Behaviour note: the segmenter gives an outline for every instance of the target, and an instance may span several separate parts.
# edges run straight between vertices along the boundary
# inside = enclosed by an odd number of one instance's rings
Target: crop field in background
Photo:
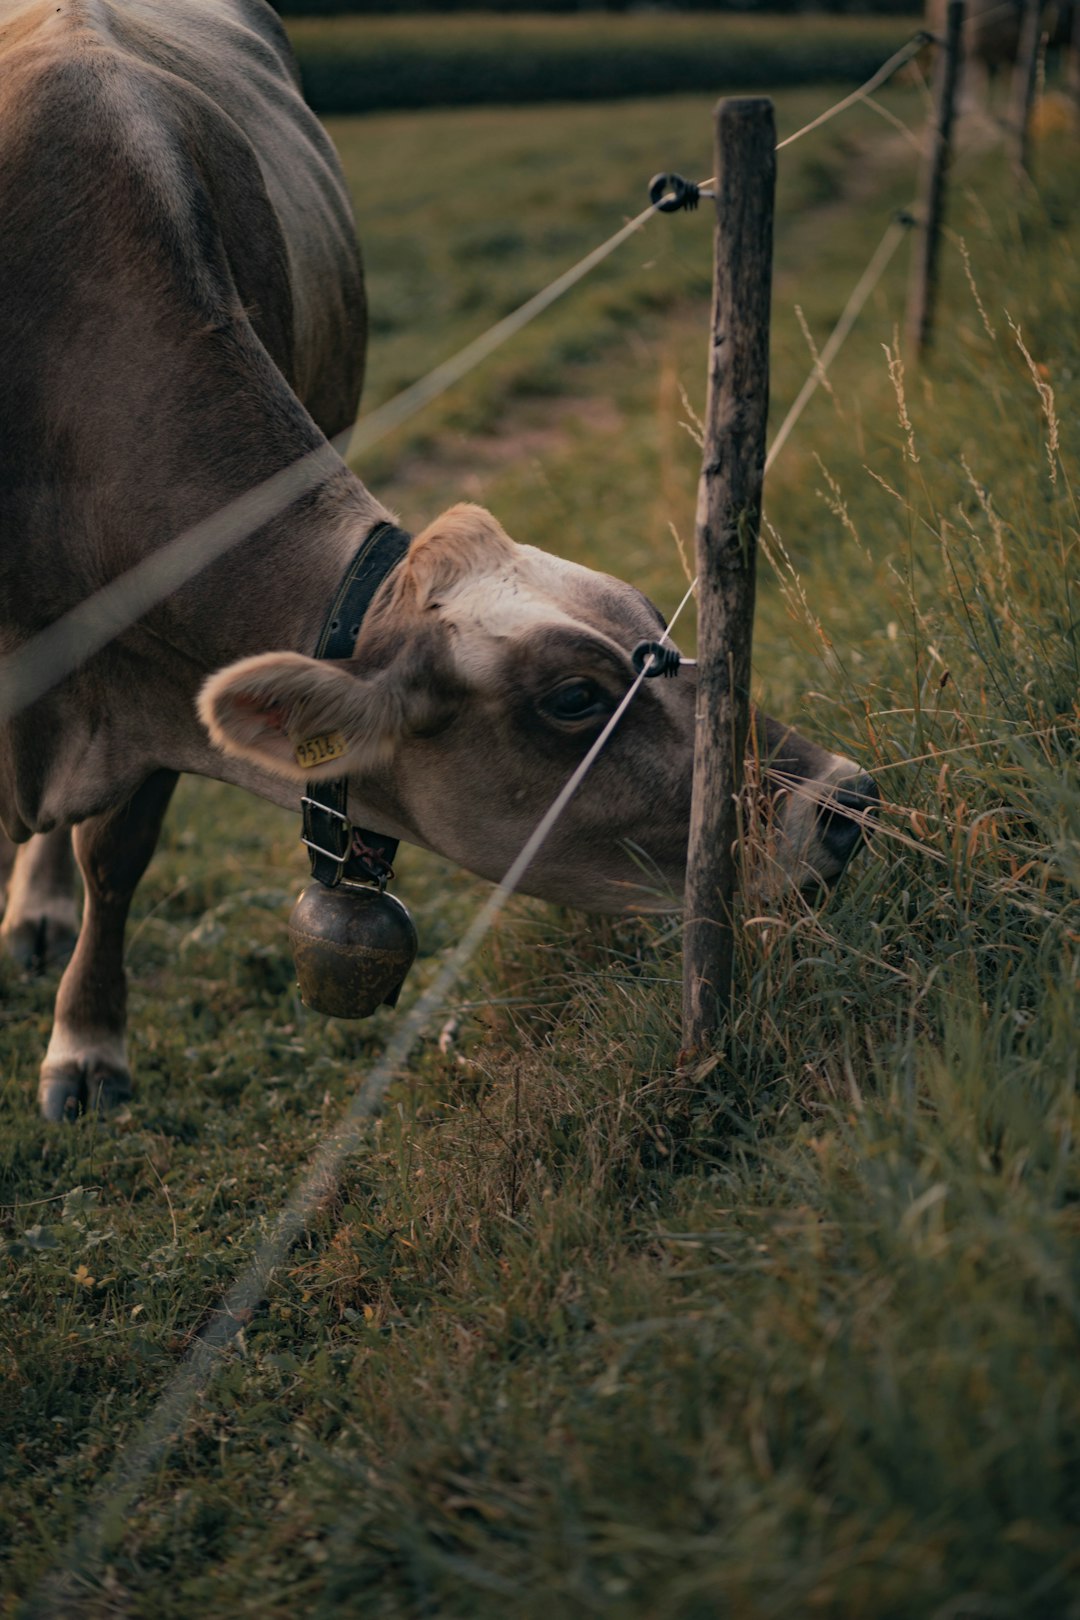
[[[754,660],[757,699],[874,770],[886,801],[879,831],[825,906],[771,905],[742,918],[737,1015],[724,1045],[697,1072],[676,1074],[680,956],[673,922],[603,922],[516,901],[446,1010],[454,1041],[426,1040],[352,1164],[132,1510],[102,1521],[101,1556],[67,1612],[81,1616],[608,1617],[612,1618],[1080,1616],[1080,1184],[1076,1093],[1080,851],[1075,420],[1080,399],[1077,139],[1048,107],[1037,149],[1039,193],[1015,194],[999,153],[977,132],[957,163],[939,348],[923,375],[888,370],[906,268],[901,253],[770,479]],[[54,988],[1,963],[0,1203],[4,1224],[0,1499],[5,1615],[19,1615],[283,1199],[303,1160],[354,1093],[395,1015],[358,1025],[321,1020],[298,1004],[284,922],[305,872],[296,819],[217,785],[183,782],[128,932],[135,1099],[119,1115],[58,1130],[35,1118],[34,1089]],[[706,214],[657,219],[588,283],[439,406],[364,460],[363,475],[414,527],[461,496],[489,503],[513,535],[633,579],[669,612],[686,586],[676,535],[690,547],[699,451],[685,425],[703,404],[711,227]],[[369,406],[453,351],[639,209],[654,169],[709,173],[709,97],[639,103],[381,116],[330,124],[353,183],[372,296]],[[778,422],[811,364],[795,306],[821,346],[914,173],[905,138],[865,108],[781,154],[772,415]],[[397,881],[421,932],[414,995],[478,903],[484,887],[435,858],[404,850]],[[798,128],[830,99],[811,89],[777,96],[781,135]],[[912,86],[884,98],[895,116],[918,121],[921,99]]]
[[[347,17],[288,19],[288,31],[299,58],[307,99],[319,113],[358,114],[384,109],[560,101],[708,91],[713,94],[827,82],[854,85],[869,77],[889,53],[921,26],[915,9],[910,17],[726,16],[642,12],[631,16],[497,16],[482,14],[429,17]]]

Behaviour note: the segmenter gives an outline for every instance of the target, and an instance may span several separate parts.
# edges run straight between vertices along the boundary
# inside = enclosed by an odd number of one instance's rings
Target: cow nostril
[[[846,809],[855,811],[862,814],[875,814],[880,804],[880,793],[873,778],[866,773],[861,773],[837,785],[834,797],[836,803]]]
[[[864,772],[837,785],[830,797],[819,809],[817,821],[819,834],[824,844],[835,857],[847,859],[863,835],[865,818],[876,813],[880,803],[880,795],[872,777]]]

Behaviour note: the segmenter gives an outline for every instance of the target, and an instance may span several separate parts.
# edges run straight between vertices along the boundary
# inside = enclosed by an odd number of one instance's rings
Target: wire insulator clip
[[[695,210],[701,197],[714,197],[715,193],[685,179],[680,174],[664,172],[654,176],[649,183],[649,199],[659,212],[670,213],[684,208],[690,211]]]
[[[684,661],[677,648],[650,641],[643,641],[636,646],[631,655],[631,663],[636,673],[650,678],[660,676],[675,677]]]

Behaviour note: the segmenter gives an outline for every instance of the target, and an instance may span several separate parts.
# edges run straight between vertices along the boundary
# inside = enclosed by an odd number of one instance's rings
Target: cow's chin
[[[562,880],[525,882],[520,886],[521,891],[535,898],[587,914],[630,917],[676,912],[684,903],[681,881],[678,887],[657,877],[643,878],[628,877],[604,879],[593,876],[587,880],[574,882]]]
[[[752,827],[740,844],[738,881],[744,910],[750,915],[783,909],[788,905],[821,904],[833,892],[865,838],[862,822],[852,823],[830,839],[807,830],[800,816],[788,834],[772,820]],[[613,878],[568,879],[551,876],[522,884],[522,893],[585,913],[628,917],[670,914],[682,910],[684,903],[685,874],[681,873],[668,879],[646,869],[637,874]]]
[[[828,784],[814,783],[793,791],[765,792],[752,782],[743,792],[737,880],[743,908],[749,915],[824,902],[835,888],[864,842],[878,807],[878,792],[871,778],[853,767]],[[627,849],[634,873],[602,884],[579,882],[551,897],[584,911],[638,915],[675,912],[683,908],[685,873],[664,876],[639,849]]]

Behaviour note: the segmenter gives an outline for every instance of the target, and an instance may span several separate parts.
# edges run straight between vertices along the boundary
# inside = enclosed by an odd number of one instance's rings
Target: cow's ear
[[[497,520],[483,508],[471,503],[460,503],[444,512],[413,540],[395,584],[395,601],[411,598],[421,608],[457,584],[464,576],[489,573],[502,561],[512,559],[514,546]]]
[[[405,731],[411,729],[407,684],[396,678],[394,666],[370,676],[358,675],[350,664],[319,661],[289,651],[250,657],[215,673],[205,683],[198,698],[198,713],[216,747],[295,781],[323,780],[367,770],[386,760]]]

